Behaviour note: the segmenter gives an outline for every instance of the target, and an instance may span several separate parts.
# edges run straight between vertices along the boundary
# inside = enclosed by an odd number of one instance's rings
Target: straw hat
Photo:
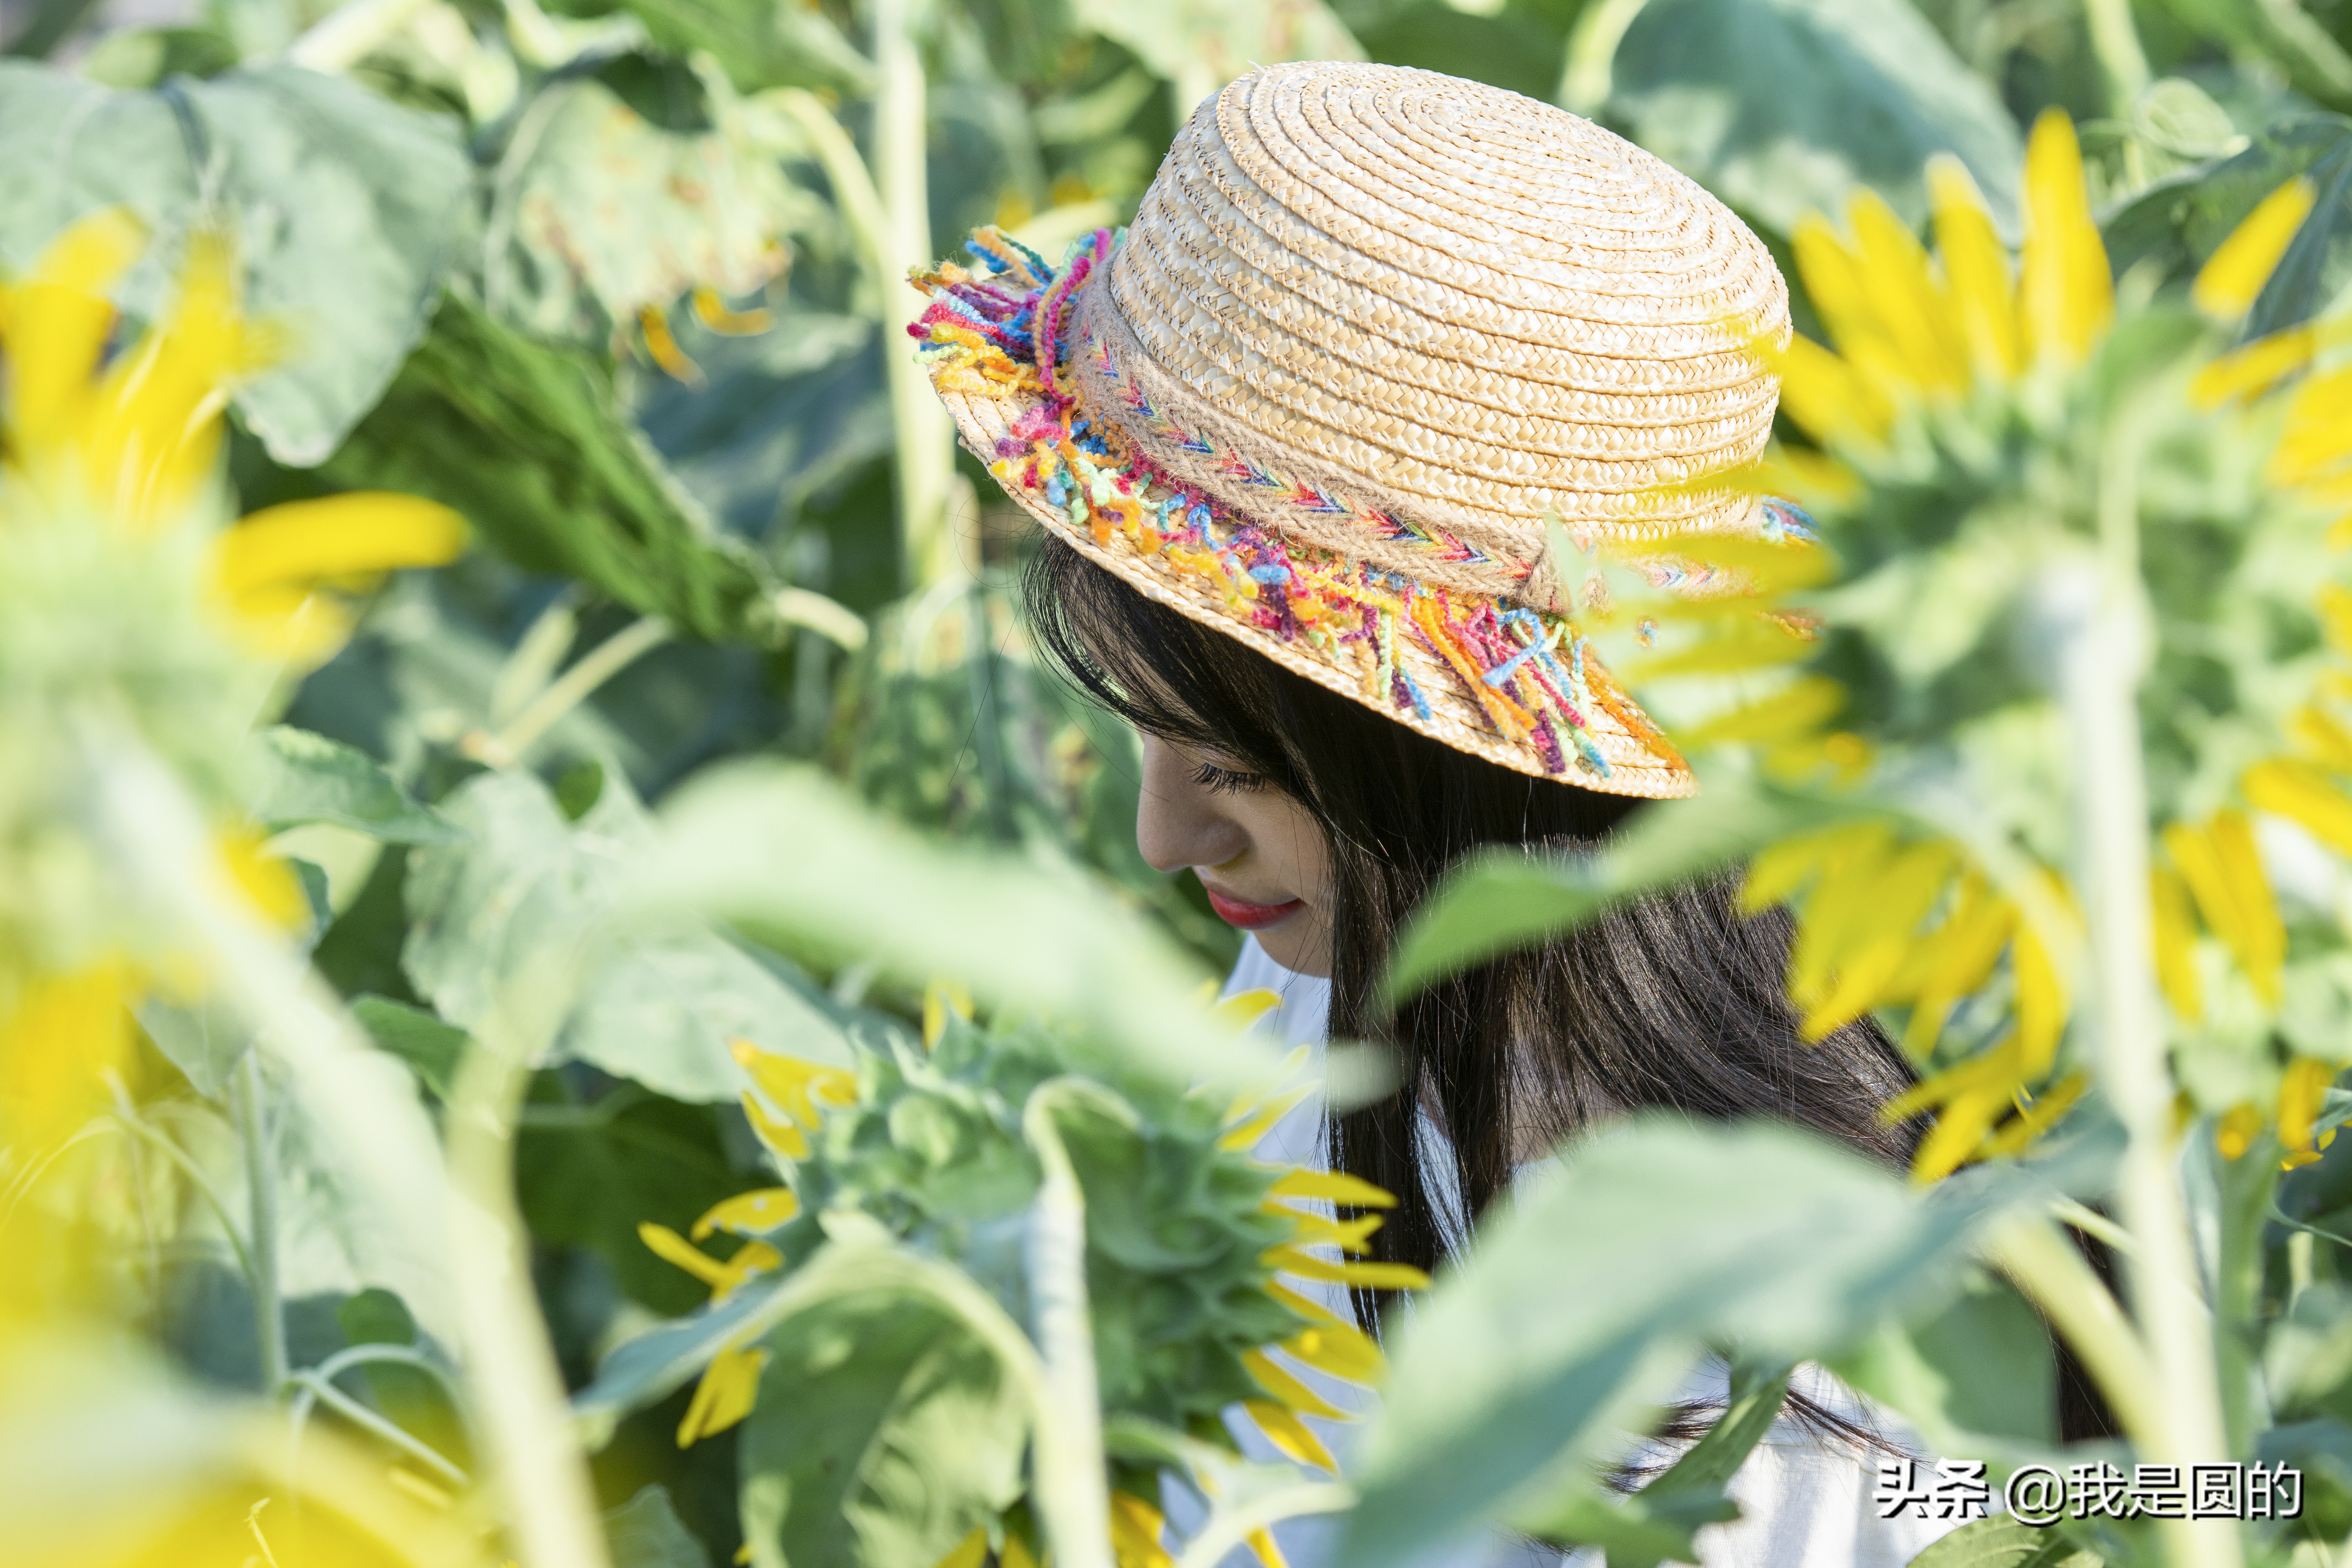
[[[1694,788],[1683,759],[1588,650],[1573,622],[1580,569],[1558,544],[1649,551],[1669,582],[1675,534],[1753,531],[1779,515],[1749,494],[1663,488],[1754,459],[1769,437],[1778,384],[1748,347],[1752,331],[1786,339],[1787,290],[1764,246],[1723,205],[1655,158],[1577,116],[1512,93],[1421,70],[1319,61],[1260,68],[1202,104],[1176,140],[1128,230],[1082,238],[1058,269],[990,228],[967,246],[981,263],[918,276],[935,301],[911,330],[964,443],[1043,525],[1148,595],[1241,639],[1276,662],[1451,745],[1524,772],[1632,796],[1681,796]]]

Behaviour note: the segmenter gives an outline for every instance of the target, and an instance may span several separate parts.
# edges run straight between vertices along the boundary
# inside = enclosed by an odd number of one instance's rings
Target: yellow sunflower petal
[[[2105,334],[2113,314],[2112,272],[2091,213],[2077,140],[2072,123],[2062,111],[2048,110],[2037,121],[2029,138],[2025,165],[2026,233],[2021,276],[2020,310],[2030,355],[2078,363]]]
[[[2292,486],[2317,481],[2352,459],[2352,365],[2306,377],[2290,403],[2286,420],[2266,468],[2273,483]]]
[[[7,422],[20,456],[42,452],[68,438],[71,421],[84,414],[90,400],[90,383],[116,316],[107,293],[146,247],[146,230],[125,208],[105,208],[76,221],[48,245],[13,294],[5,337],[8,366]]]
[[[1174,1568],[1174,1561],[1161,1544],[1164,1519],[1159,1510],[1144,1500],[1126,1491],[1113,1491],[1109,1498],[1111,1542],[1117,1568]]]
[[[2200,984],[2194,964],[2195,931],[2187,885],[2176,871],[2158,866],[2151,870],[2151,909],[2156,966],[2160,988],[2178,1018],[2193,1024],[2202,1017]]]
[[[2310,212],[2315,199],[2315,188],[2309,177],[2298,175],[2275,189],[2247,216],[2214,252],[2191,283],[2191,303],[2203,313],[2232,321],[2244,315],[2252,307]]]
[[[2243,1157],[2261,1131],[2263,1123],[2263,1112],[2250,1101],[2233,1107],[2217,1121],[2215,1133],[2217,1148],[2225,1159],[2233,1161]]]
[[[2328,714],[2315,707],[2307,706],[2298,710],[2290,721],[2290,731],[2299,747],[2325,768],[2338,773],[2352,773],[2352,731],[2347,731]]]
[[[1969,380],[1967,346],[1956,331],[1949,303],[1930,273],[1927,253],[1908,227],[1874,190],[1861,185],[1849,200],[1848,217],[1861,263],[1861,279],[1882,329],[1910,375],[1924,388],[1958,392]]]
[[[1261,1349],[1243,1352],[1242,1360],[1253,1376],[1265,1391],[1289,1407],[1305,1415],[1335,1421],[1349,1419],[1348,1414],[1330,1405],[1293,1375],[1279,1366]]]
[[[405,567],[439,565],[456,558],[465,546],[466,525],[455,510],[421,498],[388,492],[358,492],[270,507],[251,514],[220,535],[215,545],[214,570],[221,590],[234,596],[273,586],[371,574]]]
[[[691,1238],[698,1242],[719,1229],[740,1237],[755,1236],[769,1231],[799,1215],[800,1201],[791,1188],[777,1186],[743,1193],[716,1205],[697,1220],[691,1230]]]
[[[2309,365],[2317,349],[2318,333],[2308,325],[2266,336],[2215,359],[2200,370],[2190,385],[2191,399],[2199,407],[2210,410],[2231,399],[2258,393]]]
[[[934,980],[925,987],[922,1013],[922,1040],[927,1050],[935,1048],[945,1031],[950,1015],[968,1022],[973,1017],[973,1005],[970,990],[959,983],[946,980]]]
[[[697,363],[679,347],[672,331],[666,312],[657,307],[646,305],[638,312],[639,326],[648,353],[656,365],[674,379],[692,386],[703,385],[706,379]]]
[[[250,343],[237,304],[240,273],[231,236],[209,227],[191,234],[173,298],[161,321],[106,373],[93,400],[84,447],[84,468],[91,494],[110,505],[116,518],[136,529],[174,514],[212,474],[219,443],[219,420],[235,381],[253,367]]]
[[[1269,1530],[1262,1528],[1251,1532],[1246,1538],[1246,1543],[1263,1568],[1287,1568],[1286,1560]]]
[[[1986,1089],[1958,1096],[1945,1108],[1916,1152],[1911,1173],[1916,1184],[1925,1184],[1938,1181],[1975,1157],[1987,1134],[2011,1100],[2005,1089]]]
[[[759,1381],[770,1356],[763,1348],[723,1350],[709,1364],[698,1384],[677,1434],[677,1446],[683,1449],[699,1439],[731,1427],[748,1416],[755,1404]]]
[[[982,1568],[989,1552],[988,1531],[979,1526],[940,1559],[933,1568]]]
[[[1251,1147],[1294,1109],[1314,1093],[1314,1086],[1308,1085],[1269,1097],[1257,1102],[1255,1109],[1219,1138],[1219,1148],[1229,1151],[1245,1150]]]
[[[130,1007],[137,997],[128,968],[116,961],[33,982],[16,1000],[14,1013],[0,1015],[0,1145],[15,1144],[21,1153],[46,1150],[64,1141],[107,1103],[106,1070],[127,1073],[136,1055]]]
[[[2019,1115],[2001,1126],[1985,1142],[1984,1152],[1989,1157],[2019,1154],[2063,1116],[2087,1088],[2087,1075],[2078,1071],[2067,1075],[2037,1096]]]
[[[1388,1290],[1425,1289],[1430,1281],[1425,1272],[1409,1265],[1383,1261],[1352,1260],[1330,1262],[1287,1246],[1270,1248],[1260,1258],[1266,1267],[1318,1281]]]
[[[2324,1106],[2326,1092],[2336,1076],[2336,1068],[2331,1064],[2308,1058],[2299,1058],[2289,1064],[2282,1078],[2278,1106],[2278,1126],[2282,1144],[2292,1155],[2314,1152],[2314,1123]]]
[[[1274,1197],[1329,1201],[1341,1205],[1366,1208],[1393,1208],[1398,1201],[1392,1194],[1370,1182],[1345,1173],[1298,1169],[1287,1173],[1275,1183],[1269,1193]]]
[[[1036,1558],[1025,1542],[1018,1536],[1008,1531],[1001,1556],[1002,1568],[1039,1568]]]
[[[1336,1474],[1339,1467],[1320,1440],[1290,1408],[1272,1400],[1244,1400],[1244,1406],[1277,1449],[1299,1463],[1310,1465]]]
[[[1806,674],[1769,697],[1726,712],[1676,735],[1687,751],[1727,743],[1782,742],[1811,732],[1843,710],[1848,698],[1843,685],[1831,678]]]
[[[702,286],[693,291],[692,303],[695,315],[707,328],[724,335],[758,335],[773,326],[774,313],[763,307],[740,312],[728,307],[715,289]]]
[[[2009,252],[2000,239],[1980,193],[1963,163],[1950,153],[1938,153],[1928,162],[1927,172],[1938,255],[1969,355],[1979,377],[2003,382],[2021,371],[2024,363]]]
[[[1303,1363],[1331,1376],[1367,1384],[1378,1382],[1385,1373],[1385,1359],[1376,1342],[1351,1325],[1318,1322],[1281,1343],[1285,1351]]]
[[[772,1151],[790,1160],[798,1161],[809,1158],[809,1146],[805,1133],[795,1122],[771,1115],[754,1092],[746,1089],[740,1096],[740,1101],[757,1136]]]
[[[1780,407],[1809,435],[1824,443],[1874,439],[1884,435],[1894,420],[1894,405],[1856,366],[1823,346],[1797,335],[1783,347],[1762,342],[1753,346],[1757,354],[1780,379]]]
[[[1280,994],[1272,989],[1261,987],[1237,993],[1214,1004],[1212,1014],[1221,1024],[1236,1031],[1246,1029],[1263,1016],[1279,1006],[1281,1000]]]
[[[2256,808],[2294,820],[2341,853],[2352,854],[2352,802],[2311,764],[2292,759],[2272,759],[2254,765],[2242,777],[2241,787],[2248,802]]]
[[[2226,882],[2240,930],[2238,957],[2264,1001],[2274,1006],[2279,999],[2286,942],[2284,928],[2247,819],[2242,812],[2226,810],[2217,814],[2208,830],[2219,868]]]
[[[2032,1080],[2046,1072],[2054,1059],[2067,1017],[2068,1001],[2064,983],[2041,938],[2030,927],[2021,924],[2012,942],[2011,959],[2017,981],[2017,1040],[2022,1078]]]

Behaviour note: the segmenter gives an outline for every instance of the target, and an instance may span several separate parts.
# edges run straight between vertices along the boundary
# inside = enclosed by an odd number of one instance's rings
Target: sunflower
[[[712,1287],[715,1302],[811,1255],[818,1215],[865,1214],[908,1245],[960,1264],[1022,1316],[1018,1274],[1006,1275],[1002,1249],[1038,1190],[1021,1112],[1037,1088],[1078,1070],[1107,1088],[1134,1121],[1090,1129],[1072,1145],[1087,1192],[1088,1276],[1105,1417],[1131,1415],[1233,1447],[1220,1413],[1238,1405],[1278,1450],[1301,1465],[1338,1468],[1309,1421],[1351,1418],[1307,1385],[1307,1370],[1354,1385],[1378,1383],[1383,1362],[1372,1338],[1301,1289],[1310,1282],[1409,1290],[1428,1283],[1420,1270],[1362,1258],[1391,1194],[1346,1173],[1262,1165],[1248,1152],[1308,1090],[1295,1087],[1242,1097],[1219,1113],[1202,1098],[1079,1063],[1071,1038],[1037,1023],[975,1026],[962,999],[936,986],[926,1005],[922,1047],[892,1042],[862,1052],[854,1068],[815,1064],[737,1044],[752,1087],[743,1096],[747,1116],[791,1184],[750,1192],[716,1207],[693,1226],[694,1241],[725,1231],[740,1238],[724,1261],[658,1226],[643,1230],[647,1246]],[[724,1347],[702,1374],[677,1436],[682,1445],[751,1417],[768,1350],[743,1342]],[[1122,1461],[1113,1467],[1112,1549],[1122,1568],[1165,1568],[1156,1468]],[[992,1541],[1010,1563],[1032,1550],[1017,1510],[956,1540],[942,1564],[981,1561]],[[1225,1004],[1228,1022],[1244,1023],[1261,998]],[[1282,1561],[1269,1531],[1251,1542],[1264,1563]]]
[[[1964,167],[1947,156],[1928,165],[1933,252],[1873,193],[1853,196],[1842,228],[1815,216],[1793,234],[1795,262],[1830,341],[1755,342],[1782,378],[1782,408],[1812,444],[1779,446],[1748,468],[1693,482],[1804,503],[1768,502],[1765,537],[1691,547],[1701,569],[1728,568],[1747,590],[1689,602],[1638,594],[1614,613],[1643,633],[1625,662],[1634,681],[1685,681],[1656,699],[1687,753],[1741,751],[1768,786],[1811,799],[1811,823],[1753,857],[1741,898],[1749,911],[1784,903],[1798,921],[1788,980],[1807,1040],[1885,1011],[1927,1076],[1884,1109],[1890,1121],[1935,1113],[1914,1169],[1920,1181],[2023,1148],[2061,1117],[2085,1086],[2064,1050],[2082,927],[2067,886],[2066,746],[2045,676],[2024,652],[2037,586],[2058,562],[2093,549],[2111,497],[2130,498],[2157,638],[2141,704],[2158,852],[2150,894],[2158,974],[2200,1103],[2221,1115],[2224,1150],[2242,1153],[2273,1107],[2290,1163],[2316,1157],[2312,1120],[2332,1065],[2306,1058],[2273,1069],[2218,1040],[2213,988],[2227,990],[2229,1018],[2275,1015],[2294,984],[2287,929],[2257,847],[2257,813],[2281,817],[2352,854],[2352,726],[2336,704],[2352,700],[2352,593],[2329,582],[2326,517],[2352,510],[2352,371],[2305,374],[2337,331],[2315,324],[2231,349],[2227,344],[2312,205],[2308,182],[2293,181],[2262,203],[2198,274],[2185,305],[2112,280],[2071,124],[2053,111],[2035,124],[2024,160],[2024,245],[2012,256]],[[2110,472],[2119,431],[2137,442],[2134,473]]]
[[[140,226],[120,210],[101,210],[65,229],[26,273],[0,288],[0,355],[7,394],[0,413],[0,747],[12,776],[0,790],[0,1144],[49,1144],[101,1103],[101,1069],[129,1067],[131,1005],[161,980],[187,983],[166,942],[125,924],[120,891],[78,822],[91,734],[130,739],[170,766],[218,820],[223,877],[248,893],[259,912],[292,924],[308,915],[289,869],[263,854],[241,808],[238,760],[246,736],[287,678],[339,647],[352,623],[351,591],[391,568],[446,563],[463,546],[463,526],[448,510],[404,495],[346,495],[234,516],[222,476],[223,417],[236,385],[268,364],[278,335],[241,313],[236,249],[226,232],[203,228],[187,235],[166,305],[143,330],[128,335],[107,295],[149,247]]]

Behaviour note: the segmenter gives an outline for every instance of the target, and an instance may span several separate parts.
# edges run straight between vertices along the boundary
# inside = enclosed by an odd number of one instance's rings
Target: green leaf
[[[1609,1431],[1670,1396],[1703,1342],[1735,1339],[1748,1355],[1795,1362],[1838,1351],[1886,1312],[1925,1309],[1954,1282],[1973,1227],[2001,1192],[1987,1184],[1921,1194],[1849,1152],[1792,1129],[1766,1123],[1703,1126],[1652,1116],[1589,1135],[1520,1189],[1511,1209],[1475,1238],[1462,1267],[1423,1300],[1401,1336],[1381,1412],[1362,1449],[1362,1505],[1351,1518],[1341,1559],[1369,1568],[1407,1563],[1491,1516],[1539,1474],[1593,1458]]]
[[[426,1010],[379,995],[361,995],[350,1003],[352,1013],[379,1047],[406,1063],[423,1085],[445,1102],[450,1096],[457,1071],[470,1040],[466,1031],[448,1025]]]
[[[449,842],[464,838],[464,832],[431,808],[412,800],[381,765],[359,750],[309,731],[280,725],[261,731],[254,739],[256,817],[275,831],[303,824],[326,823],[357,831],[386,843],[416,844]]]
[[[122,204],[167,242],[126,283],[121,302],[138,313],[152,313],[163,296],[166,257],[189,227],[215,210],[234,218],[246,273],[247,310],[280,332],[284,344],[268,370],[241,386],[235,405],[278,461],[303,468],[322,462],[377,398],[421,333],[471,188],[472,169],[449,122],[399,107],[346,79],[277,64],[231,71],[207,80],[177,77],[155,92],[122,93],[43,68],[0,60],[0,265],[21,269],[69,222],[105,206]]]
[[[709,1553],[678,1517],[667,1487],[654,1483],[640,1489],[627,1504],[605,1513],[604,1523],[613,1568],[710,1568]]]
[[[138,1007],[139,1021],[155,1046],[186,1078],[198,1093],[217,1101],[225,1096],[230,1074],[252,1041],[250,1032],[232,1008],[208,999],[183,1006],[151,995]]]
[[[696,637],[724,639],[761,630],[767,572],[746,545],[719,532],[617,408],[609,363],[589,352],[539,342],[496,321],[477,304],[453,294],[444,299],[430,332],[370,416],[324,472],[348,488],[398,489],[426,496],[459,510],[483,537],[527,570],[575,576],[641,613],[660,615]]]
[[[2334,108],[2352,107],[2352,56],[2324,24],[2295,0],[2167,0],[2163,8],[2198,35],[2222,46],[2241,59],[2258,60],[2273,72],[2282,72],[2297,90]]]
[[[1784,234],[1808,211],[1842,212],[1850,186],[1868,184],[1915,225],[1927,216],[1922,167],[1932,153],[1950,151],[1969,166],[2002,228],[2014,233],[2021,143],[2013,122],[1992,88],[1968,68],[1908,0],[1650,0],[1617,48],[1604,119],[1749,216]]]
[[[827,1301],[788,1319],[765,1342],[772,1357],[739,1450],[745,1488],[786,1498],[777,1542],[785,1562],[856,1564],[860,1568],[931,1568],[974,1529],[992,1523],[1021,1495],[1028,1420],[1020,1394],[984,1344],[942,1307],[919,1298],[877,1292]]]
[[[600,16],[619,8],[637,17],[655,44],[667,53],[682,58],[699,50],[709,53],[738,88],[747,92],[772,86],[825,88],[860,98],[871,90],[873,68],[832,20],[814,6],[765,5],[760,0],[624,0],[617,7],[603,0],[573,0],[549,9],[573,16]]]
[[[629,869],[651,843],[641,808],[617,778],[608,780],[595,805],[576,825],[568,820],[545,784],[527,773],[479,774],[446,798],[444,812],[473,836],[470,843],[426,847],[415,853],[405,891],[413,926],[403,951],[408,976],[450,1024],[474,1029],[510,986],[546,984],[532,976],[577,972],[578,986],[555,1044],[557,1058],[582,1060],[679,1100],[732,1100],[748,1083],[730,1047],[740,1037],[764,1050],[838,1065],[850,1059],[842,1018],[829,1002],[781,962],[761,961],[710,930],[688,922],[618,933],[605,923],[624,911]],[[553,998],[530,997],[532,1006],[551,1006]]]
[[[1171,0],[1164,4],[1137,5],[1116,0],[1072,0],[1071,13],[1079,25],[1124,47],[1175,87],[1177,119],[1183,120],[1203,98],[1258,65],[1301,59],[1362,59],[1364,51],[1344,25],[1320,0],[1293,0],[1278,6],[1250,0]]]
[[[1833,1369],[1848,1384],[1904,1416],[1937,1453],[1981,1452],[1987,1442],[2018,1445],[2054,1445],[2055,1372],[2048,1330],[2035,1312],[2008,1286],[1990,1277],[1979,1277],[1928,1315],[1907,1323],[1885,1322]]]
[[[1262,1078],[1273,1062],[1268,1046],[1257,1037],[1238,1037],[1209,1022],[1201,1005],[1202,973],[1157,930],[1083,876],[1022,858],[929,843],[857,806],[827,780],[804,768],[747,762],[701,775],[666,803],[657,847],[642,859],[633,900],[650,918],[666,910],[736,921],[845,962],[867,957],[919,984],[941,974],[961,979],[987,1006],[1039,1010],[1086,1026],[1098,1041],[1114,1042],[1139,1067],[1179,1082]]]
[[[2067,1536],[2045,1527],[2027,1525],[2005,1516],[1994,1516],[1972,1521],[1937,1539],[1912,1559],[1908,1568],[2053,1568],[2063,1563],[2070,1568],[2097,1568],[2099,1558],[2076,1549]]]
[[[1416,910],[1400,938],[1389,981],[1391,995],[1408,996],[1442,976],[1588,922],[1622,900],[1730,867],[1779,838],[1825,825],[1858,807],[1766,786],[1733,773],[1703,770],[1701,793],[1692,800],[1652,803],[1600,855],[1534,859],[1517,850],[1493,850],[1465,861]]]
[[[2162,183],[2137,197],[2107,219],[2103,234],[2117,275],[2147,261],[2172,279],[2186,279],[2200,267],[2260,202],[2287,180],[2302,174],[2315,183],[2315,204],[2251,310],[2244,331],[2253,337],[2298,324],[2316,315],[2352,280],[2352,120],[2328,114],[2293,119],[2265,129],[2241,153]]]

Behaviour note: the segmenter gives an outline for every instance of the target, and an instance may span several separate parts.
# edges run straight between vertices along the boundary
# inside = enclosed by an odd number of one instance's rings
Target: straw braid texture
[[[911,330],[961,434],[1013,499],[1092,559],[1156,598],[1444,742],[1525,772],[1635,796],[1685,795],[1694,786],[1683,761],[1586,650],[1548,550],[1547,512],[1581,546],[1774,525],[1752,496],[1656,490],[1753,458],[1766,440],[1778,387],[1745,345],[1751,331],[1786,337],[1786,291],[1762,247],[1727,210],[1658,161],[1564,111],[1478,85],[1395,68],[1320,63],[1261,69],[1196,112],[1160,170],[1130,231],[1083,239],[1058,270],[989,229],[968,245],[982,271],[950,265],[916,279],[935,301]],[[1653,578],[1703,592],[1708,584],[1662,554]]]

